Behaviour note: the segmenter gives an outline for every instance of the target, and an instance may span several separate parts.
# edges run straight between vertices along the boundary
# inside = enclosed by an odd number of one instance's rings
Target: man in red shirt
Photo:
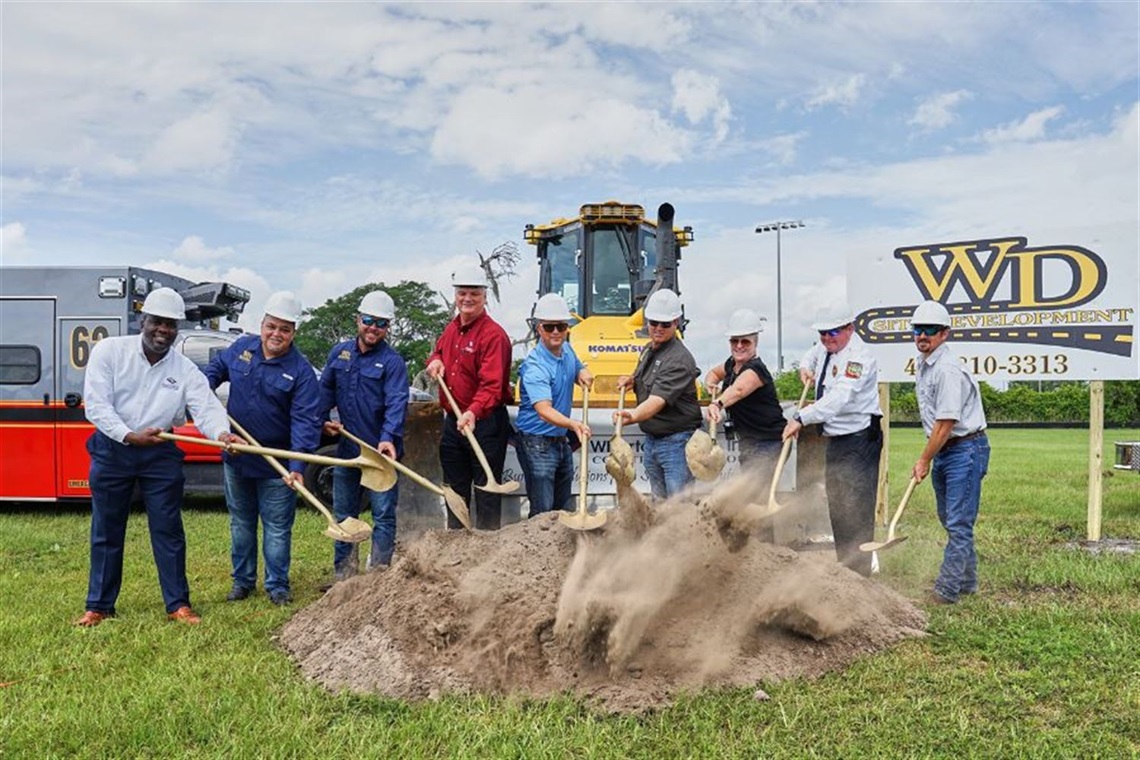
[[[510,426],[507,406],[513,399],[509,383],[511,356],[511,342],[503,328],[486,313],[488,281],[482,269],[476,266],[472,270],[453,274],[457,316],[448,324],[437,343],[427,365],[428,375],[437,379],[442,376],[455,397],[461,413],[457,419],[446,399],[441,397],[445,418],[439,450],[444,481],[464,498],[470,511],[472,503],[472,486],[486,484],[486,476],[464,432],[471,429],[484,452],[495,480],[501,482]],[[474,489],[475,528],[495,531],[501,527],[501,498],[500,494]],[[448,511],[448,528],[459,528],[461,523]]]

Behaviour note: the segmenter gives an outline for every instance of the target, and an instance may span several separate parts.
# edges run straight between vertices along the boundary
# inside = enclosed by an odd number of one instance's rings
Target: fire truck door
[[[102,338],[120,335],[121,321],[116,317],[60,317],[57,339],[59,376],[57,405],[57,492],[60,497],[85,497],[90,495],[88,483],[89,465],[86,442],[95,428],[85,419],[83,404],[83,381],[92,346]]]
[[[0,499],[54,499],[56,470],[55,445],[55,410],[52,403],[55,384],[53,327],[55,320],[55,299],[45,297],[0,299],[0,436]]]

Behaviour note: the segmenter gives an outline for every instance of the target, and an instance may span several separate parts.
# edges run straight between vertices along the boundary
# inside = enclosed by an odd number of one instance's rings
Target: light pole
[[[782,372],[784,368],[784,359],[782,347],[782,312],[781,231],[793,229],[802,228],[806,226],[802,220],[793,221],[779,221],[758,225],[754,232],[759,233],[776,232],[777,254],[776,258],[777,300],[777,366],[778,372]]]

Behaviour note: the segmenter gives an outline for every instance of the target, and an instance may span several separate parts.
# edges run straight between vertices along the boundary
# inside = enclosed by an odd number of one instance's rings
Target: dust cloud
[[[762,523],[767,494],[748,478],[737,477],[704,494],[689,494],[651,508],[633,489],[622,489],[622,505],[599,531],[580,533],[564,527],[554,515],[541,515],[493,533],[428,532],[400,551],[390,570],[348,579],[289,620],[279,641],[305,674],[333,690],[345,689],[411,700],[433,699],[445,693],[519,694],[536,697],[572,692],[612,711],[646,710],[666,704],[680,692],[709,687],[749,687],[800,676],[812,677],[848,666],[853,660],[924,632],[926,616],[901,596],[836,564],[832,552],[802,553],[756,540],[752,535]]]

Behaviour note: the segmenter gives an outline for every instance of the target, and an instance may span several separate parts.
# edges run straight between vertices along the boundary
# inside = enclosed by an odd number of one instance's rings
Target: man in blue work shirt
[[[571,315],[565,302],[558,294],[543,295],[536,303],[532,314],[540,341],[519,367],[521,398],[516,424],[519,461],[525,478],[531,516],[557,509],[572,510],[571,491],[574,469],[571,448],[567,439],[567,430],[573,430],[584,445],[592,432],[586,423],[570,418],[574,383],[590,388],[594,377],[577,357],[567,340]]]
[[[405,361],[387,342],[390,324],[395,317],[394,301],[386,292],[377,290],[364,295],[356,318],[357,337],[333,346],[320,379],[320,418],[327,420],[333,406],[338,410],[339,423],[325,421],[325,433],[338,436],[341,426],[376,448],[381,455],[397,460],[403,453],[403,435],[409,395],[408,373]],[[376,492],[367,489],[373,515],[373,533],[368,569],[388,566],[394,553],[398,483],[386,492]],[[334,512],[338,521],[359,516],[361,499],[361,471],[353,467],[335,467],[333,473]],[[334,546],[334,570],[337,581],[357,574],[357,555],[353,544],[337,541]],[[360,455],[358,444],[342,436],[338,446],[338,457],[354,458]]]
[[[301,302],[290,292],[281,290],[267,300],[259,335],[244,335],[212,359],[204,372],[212,389],[229,382],[228,410],[231,417],[262,446],[308,453],[315,451],[320,442],[319,393],[316,375],[310,363],[293,344],[296,327],[302,313]],[[304,462],[289,461],[289,476],[281,477],[263,457],[224,453],[225,493],[230,516],[232,576],[234,582],[227,601],[241,601],[255,590],[257,574],[257,532],[259,515],[262,523],[265,566],[264,587],[274,605],[285,605],[292,601],[289,578],[292,530],[296,509],[294,485],[302,481]]]

